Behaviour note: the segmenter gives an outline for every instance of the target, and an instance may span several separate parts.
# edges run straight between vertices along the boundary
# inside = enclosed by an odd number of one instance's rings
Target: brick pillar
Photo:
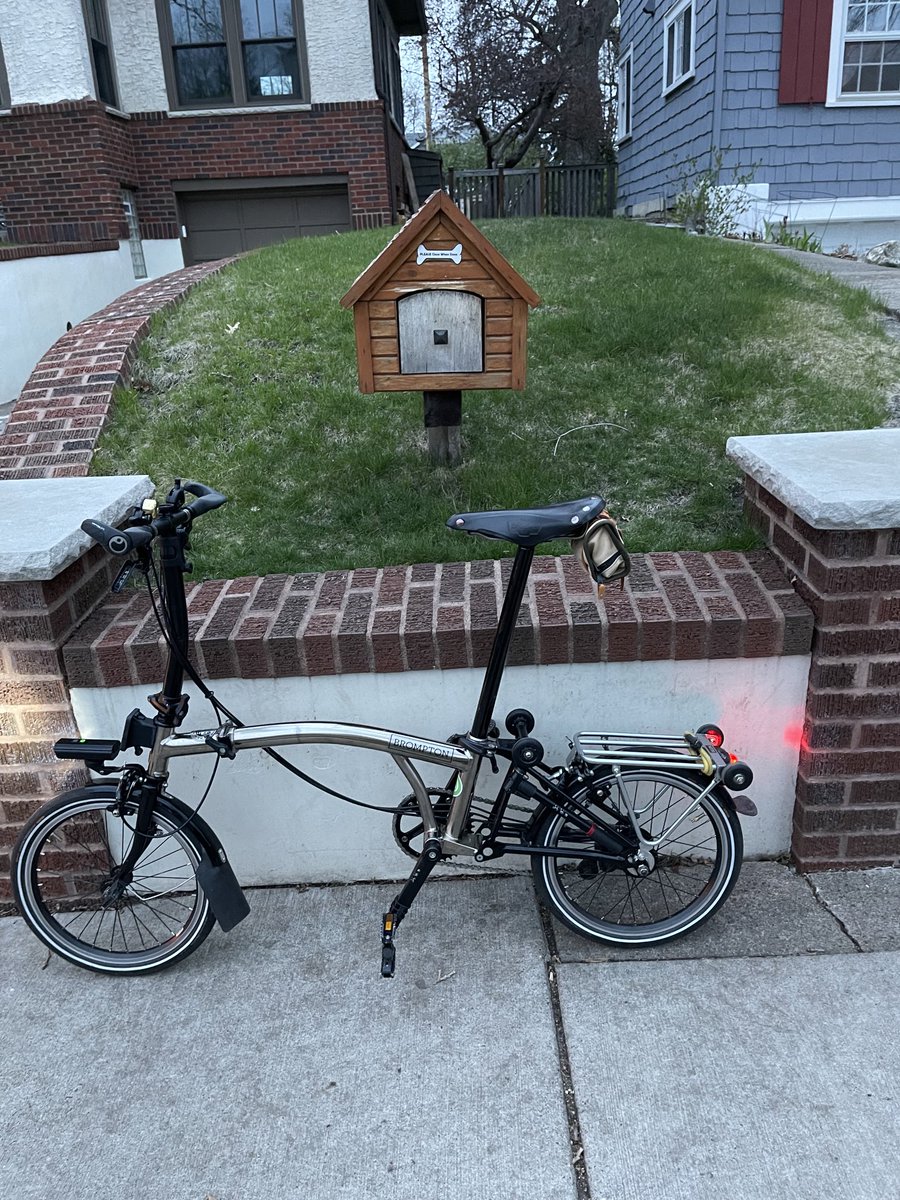
[[[58,792],[84,784],[89,776],[77,763],[57,761],[51,747],[58,736],[78,736],[62,666],[61,648],[81,621],[106,597],[118,564],[77,531],[82,518],[92,516],[116,524],[136,500],[149,493],[150,483],[142,477],[121,479],[0,481],[0,905],[10,900],[10,852],[20,829],[36,808]]]
[[[745,516],[762,533],[816,618],[805,722],[801,741],[792,848],[800,869],[889,866],[900,862],[900,469],[900,429],[731,439],[728,452],[745,468]]]

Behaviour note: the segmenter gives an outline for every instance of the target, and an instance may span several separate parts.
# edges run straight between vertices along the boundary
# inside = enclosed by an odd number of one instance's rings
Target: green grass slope
[[[528,390],[466,393],[463,404],[464,463],[456,469],[435,469],[425,455],[421,394],[358,394],[352,316],[339,307],[338,299],[394,232],[382,230],[289,242],[251,255],[197,288],[180,307],[158,319],[140,354],[133,386],[122,394],[94,461],[95,474],[146,472],[162,487],[175,475],[200,479],[231,496],[231,504],[204,522],[195,540],[198,576],[228,576],[485,557],[509,548],[448,532],[443,522],[453,511],[539,504],[601,492],[621,519],[631,549],[736,548],[756,543],[740,518],[739,478],[723,452],[730,435],[869,427],[883,423],[889,389],[900,377],[900,355],[881,329],[876,309],[865,296],[754,248],[620,221],[547,219],[484,222],[485,233],[539,292],[544,303],[530,315]]]

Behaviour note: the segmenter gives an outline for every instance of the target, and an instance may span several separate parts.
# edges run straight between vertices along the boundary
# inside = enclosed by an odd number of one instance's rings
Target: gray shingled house
[[[666,212],[681,188],[689,159],[706,168],[717,150],[724,151],[723,184],[751,171],[753,203],[743,220],[761,233],[765,222],[787,220],[790,228],[818,233],[827,252],[846,242],[856,251],[900,234],[900,0],[622,0],[619,83],[619,210],[634,217]]]

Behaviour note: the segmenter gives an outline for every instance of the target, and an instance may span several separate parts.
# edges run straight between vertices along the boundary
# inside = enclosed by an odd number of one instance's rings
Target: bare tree
[[[482,142],[487,166],[515,167],[538,138],[552,139],[554,156],[572,161],[597,161],[608,118],[603,118],[604,98],[600,85],[600,58],[617,11],[617,0],[467,0],[464,7],[449,13],[445,4],[433,13],[431,27],[439,54],[438,74],[446,107],[459,126],[473,128]]]

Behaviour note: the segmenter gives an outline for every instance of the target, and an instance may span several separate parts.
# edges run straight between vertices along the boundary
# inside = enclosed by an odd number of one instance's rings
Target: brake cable
[[[189,659],[174,642],[163,616],[171,623],[171,617],[167,610],[165,595],[158,575],[154,558],[151,551],[148,555],[149,569],[144,572],[155,618],[167,645],[189,677],[213,707],[217,719],[221,722],[223,713],[237,728],[246,728],[245,723],[220,701],[195,670]],[[261,747],[266,754],[284,768],[311,786],[335,798],[355,806],[392,815],[403,815],[405,810],[371,804],[348,796],[313,778],[291,763],[276,751],[268,747]],[[150,578],[151,571],[160,597],[163,613],[159,611]],[[212,778],[200,803],[205,800],[212,783]],[[213,778],[218,764],[218,757],[213,770]],[[194,812],[199,811],[200,804]]]

